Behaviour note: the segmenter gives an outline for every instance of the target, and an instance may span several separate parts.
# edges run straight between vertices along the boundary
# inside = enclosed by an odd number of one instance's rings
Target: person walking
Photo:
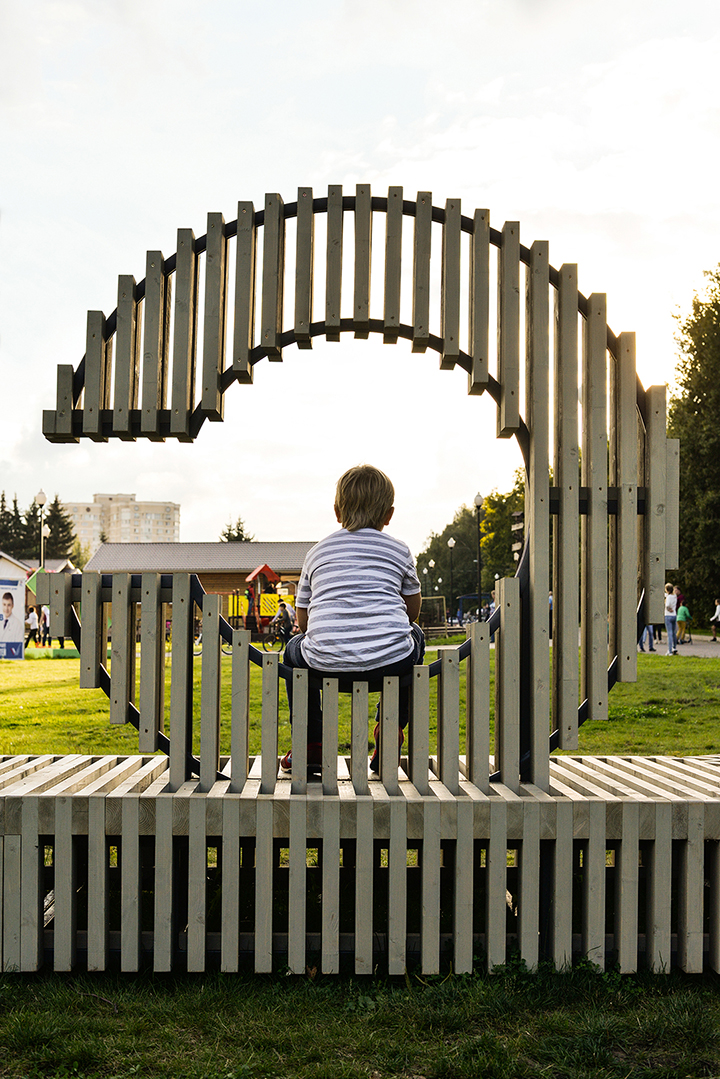
[[[677,599],[675,594],[673,584],[667,583],[665,587],[665,605],[664,609],[665,615],[665,624],[667,640],[667,655],[677,655],[676,641],[677,637]]]
[[[712,634],[711,641],[717,643],[717,629],[720,624],[720,599],[715,599],[715,611],[710,620],[711,630]]]

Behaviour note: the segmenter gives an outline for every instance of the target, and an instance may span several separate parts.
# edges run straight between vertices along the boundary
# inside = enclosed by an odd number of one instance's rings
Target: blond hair
[[[335,510],[341,525],[350,532],[363,528],[371,528],[382,529],[394,505],[394,488],[388,477],[378,469],[369,465],[358,465],[346,471],[339,479],[336,487]]]

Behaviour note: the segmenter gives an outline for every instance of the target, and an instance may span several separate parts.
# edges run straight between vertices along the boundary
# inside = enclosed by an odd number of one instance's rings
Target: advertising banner
[[[24,659],[25,585],[25,581],[14,579],[0,579],[0,648],[0,659]]]

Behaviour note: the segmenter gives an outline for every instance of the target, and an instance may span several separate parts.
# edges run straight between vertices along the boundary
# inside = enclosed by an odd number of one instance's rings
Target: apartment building
[[[92,503],[71,502],[63,504],[65,511],[72,517],[74,529],[81,545],[89,548],[91,555],[99,548],[103,539],[107,542],[140,543],[149,542],[175,542],[179,541],[180,505],[168,502],[137,502],[135,494],[94,494]]]

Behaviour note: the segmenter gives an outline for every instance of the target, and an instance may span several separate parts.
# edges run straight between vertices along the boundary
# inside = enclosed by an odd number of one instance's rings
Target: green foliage
[[[234,525],[230,520],[218,539],[223,542],[251,542],[255,539],[254,534],[249,533],[242,517],[238,516],[237,520]]]
[[[20,560],[39,560],[40,552],[41,511],[35,500],[24,514],[20,511],[16,495],[13,499],[12,509],[8,508],[4,491],[0,496],[0,550]],[[50,530],[50,534],[44,545],[45,558],[69,558],[75,540],[72,518],[66,513],[56,493],[44,516],[44,521]]]
[[[680,583],[698,627],[705,625],[714,608],[714,600],[720,596],[720,425],[717,420],[720,414],[720,267],[706,273],[706,288],[702,294],[695,293],[690,314],[679,320],[677,340],[681,353],[677,369],[677,389],[670,403],[668,428],[670,436],[681,439],[680,497]]]
[[[71,551],[70,558],[73,564],[77,569],[82,571],[89,560],[91,553],[89,544],[82,545],[77,537],[75,537]]]
[[[453,519],[440,534],[432,533],[425,548],[418,557],[417,564],[423,595],[445,597],[447,612],[454,614],[457,609],[456,596],[477,592],[477,515],[475,509],[464,505],[458,509]],[[452,575],[450,549],[447,542],[452,537],[456,541],[452,551]],[[438,578],[442,579],[436,592]],[[453,596],[451,601],[451,575]],[[483,511],[481,506],[481,521]]]
[[[483,588],[494,588],[496,577],[514,576],[517,566],[513,556],[512,545],[522,533],[512,533],[513,512],[524,512],[524,472],[518,469],[515,474],[515,482],[511,491],[502,495],[495,490],[483,500],[485,513],[482,525],[482,534]]]
[[[60,559],[69,558],[75,541],[72,518],[64,509],[57,493],[49,506],[45,516],[45,520],[50,530],[50,534],[45,545],[45,559]]]

